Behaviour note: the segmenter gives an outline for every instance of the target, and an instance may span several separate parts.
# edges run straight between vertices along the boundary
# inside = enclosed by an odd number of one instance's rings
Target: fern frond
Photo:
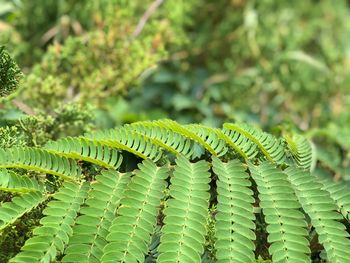
[[[11,263],[45,262],[49,263],[54,261],[57,255],[63,252],[65,246],[68,242],[69,238],[72,234],[72,227],[74,224],[81,205],[84,203],[89,187],[88,183],[79,184],[71,182],[65,182],[58,192],[54,196],[54,200],[49,202],[42,214],[47,215],[41,219],[40,222],[42,226],[35,228],[33,232],[33,237],[27,240],[22,248],[20,253],[10,260]]]
[[[117,169],[121,165],[122,161],[122,157],[117,150],[111,148],[82,138],[78,138],[68,137],[69,138],[64,138],[57,141],[52,141],[45,145],[45,147],[48,151],[58,155],[73,159],[83,160],[109,169]]]
[[[0,230],[1,230],[12,224],[26,213],[29,212],[43,202],[47,198],[39,191],[35,191],[33,192],[29,192],[12,198],[11,202],[6,202],[1,205],[0,210]]]
[[[284,161],[285,154],[284,147],[281,141],[273,136],[259,129],[249,125],[245,124],[239,124],[225,123],[224,128],[228,129],[241,134],[246,137],[258,146],[261,151],[266,157],[269,161],[278,163],[279,164]]]
[[[217,155],[217,156],[221,156],[225,154],[228,150],[225,141],[221,138],[219,129],[212,128],[199,124],[192,124],[183,126],[186,129],[190,131],[195,134],[208,144],[214,150]]]
[[[7,169],[0,169],[0,191],[4,191],[14,193],[25,193],[29,192],[42,191],[44,187],[40,184],[39,184],[37,180],[30,179],[29,177],[16,174],[15,172],[6,170]]]
[[[0,149],[0,168],[19,168],[29,170],[37,171],[45,173],[59,176],[66,180],[73,180],[81,174],[81,170],[79,166],[73,161],[55,154],[49,152],[45,150],[34,148],[27,148],[15,147],[17,148]]]
[[[202,138],[195,133],[185,128],[185,127],[174,121],[169,119],[161,119],[163,120],[159,120],[150,122],[141,122],[141,124],[146,124],[151,126],[160,127],[166,129],[167,129],[173,132],[181,135],[187,138],[192,140],[197,143],[205,149],[210,153],[215,156],[219,155],[218,154],[212,146]]]
[[[257,145],[250,141],[249,139],[242,135],[234,131],[223,128],[218,134],[219,134],[220,138],[224,140],[234,151],[239,153],[244,159],[252,159],[257,155],[259,151],[258,150]]]
[[[249,177],[241,163],[237,160],[233,160],[226,163],[221,162],[218,158],[213,158],[213,170],[218,177],[217,184],[217,198],[218,202],[217,206],[216,225],[216,236],[217,240],[215,246],[217,251],[216,256],[217,262],[230,262],[247,263],[256,261],[254,256],[255,245],[252,241],[256,239],[254,231],[255,227],[254,222],[255,218],[252,204],[256,201],[253,197],[253,191],[249,188],[251,184]]]
[[[288,134],[285,134],[284,137],[286,141],[290,152],[296,162],[297,165],[302,168],[310,170],[312,165],[313,160],[313,156],[312,149],[310,142],[305,138],[302,136],[298,134],[293,134],[293,136],[289,136]]]
[[[83,138],[102,145],[106,145],[115,148],[129,152],[143,159],[147,159],[148,158],[156,162],[161,157],[162,153],[158,146],[152,143],[147,137],[142,134],[133,131],[129,129],[124,129],[122,126],[121,128],[113,129],[105,131],[100,131],[92,133],[86,134]]]
[[[174,173],[171,179],[170,193],[171,199],[167,201],[167,206],[164,210],[165,217],[161,240],[158,249],[159,254],[157,262],[200,262],[201,256],[204,250],[203,245],[205,243],[206,227],[208,212],[209,199],[210,195],[208,191],[209,190],[210,174],[208,171],[208,164],[204,161],[200,161],[196,163],[190,163],[185,157],[181,156],[176,161],[176,165]]]
[[[187,157],[191,156],[193,153],[193,148],[192,146],[193,142],[189,139],[183,136],[168,129],[161,127],[156,126],[151,122],[144,121],[142,122],[136,122],[124,127],[132,129],[136,132],[142,134],[150,139],[154,144],[158,145],[168,151],[177,154],[182,154]]]
[[[76,224],[73,228],[73,234],[69,241],[68,247],[65,251],[65,255],[62,260],[62,262],[100,262],[103,252],[103,247],[107,244],[106,237],[109,233],[109,229],[116,214],[116,211],[120,203],[120,200],[127,185],[130,179],[130,174],[123,174],[111,171],[105,171],[100,175],[96,176],[96,182],[93,182],[86,201],[86,207],[81,208],[80,213],[81,215],[76,219]]]
[[[319,237],[319,242],[324,246],[327,256],[329,262],[344,263],[349,262],[350,254],[350,241],[348,238],[349,235],[346,231],[344,225],[337,221],[343,218],[340,213],[336,212],[337,208],[327,191],[322,189],[323,185],[317,180],[317,178],[306,171],[303,171],[294,167],[290,167],[285,170],[285,172],[294,189],[300,203],[305,212],[309,215],[311,222],[315,229]]]
[[[114,220],[110,228],[107,238],[108,243],[105,247],[101,262],[143,262],[146,253],[156,224],[156,220],[161,200],[163,197],[166,184],[165,180],[168,176],[168,169],[164,167],[157,167],[151,160],[145,160],[139,167],[139,169],[128,186],[117,212],[117,216]]]
[[[327,179],[320,181],[323,185],[322,189],[326,190],[330,195],[331,197],[335,202],[338,207],[338,209],[343,215],[347,220],[350,220],[350,190],[349,192],[350,187],[349,183],[344,181],[340,182],[335,182],[328,179]]]
[[[261,207],[267,224],[268,240],[270,244],[269,251],[272,257],[272,261],[276,263],[281,262],[311,262],[310,255],[309,243],[305,236],[308,236],[307,225],[304,216],[299,210],[301,206],[294,192],[292,185],[289,181],[286,174],[281,171],[268,162],[264,162],[257,167],[250,164],[249,167],[252,176],[257,185]]]

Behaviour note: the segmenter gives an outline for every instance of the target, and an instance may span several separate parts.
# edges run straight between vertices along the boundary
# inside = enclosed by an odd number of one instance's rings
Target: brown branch
[[[35,115],[35,114],[34,110],[22,101],[17,99],[13,99],[12,102],[18,109],[25,113],[29,115]]]
[[[45,33],[44,34],[41,38],[40,40],[41,44],[41,45],[45,45],[46,44],[58,34],[59,30],[57,26],[54,26]]]
[[[136,28],[132,34],[132,37],[135,38],[141,33],[145,25],[149,18],[163,2],[165,0],[155,0],[149,7],[143,15],[140,20]]]

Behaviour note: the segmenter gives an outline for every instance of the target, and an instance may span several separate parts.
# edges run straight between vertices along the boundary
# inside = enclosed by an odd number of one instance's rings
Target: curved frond
[[[47,198],[39,191],[35,191],[33,192],[29,192],[12,198],[11,202],[7,202],[3,203],[0,207],[0,230],[1,230],[12,224],[26,213],[29,212],[43,202]]]
[[[151,160],[146,160],[139,165],[139,169],[128,186],[117,212],[117,216],[112,223],[107,236],[108,243],[105,247],[101,262],[143,262],[146,253],[157,221],[156,221],[160,204],[163,197],[166,184],[165,180],[168,176],[168,169],[164,167],[157,167]]]
[[[255,254],[254,256],[255,245],[253,241],[256,237],[254,232],[255,226],[254,222],[255,218],[252,205],[255,201],[253,197],[253,191],[249,188],[251,184],[249,177],[241,163],[237,160],[233,160],[226,163],[221,162],[218,158],[213,158],[213,170],[218,177],[217,184],[217,198],[218,202],[217,206],[216,225],[216,236],[217,240],[215,245],[216,249],[216,256],[217,262],[231,262],[244,263],[255,262]]]
[[[192,124],[183,126],[185,128],[190,131],[194,133],[209,145],[210,145],[217,155],[217,156],[221,156],[225,154],[226,153],[228,149],[225,142],[220,135],[220,130],[218,129],[208,127],[204,125],[198,124]]]
[[[340,213],[336,212],[337,208],[327,191],[322,189],[323,185],[319,182],[316,177],[312,175],[307,171],[303,171],[294,167],[288,167],[285,171],[291,184],[292,184],[299,201],[303,208],[310,218],[313,225],[319,237],[319,241],[324,247],[327,254],[328,262],[345,262],[343,263],[349,262],[350,254],[350,241],[348,238],[349,235],[346,231],[344,225],[337,221],[343,218]]]
[[[156,162],[161,157],[162,153],[161,149],[156,145],[151,142],[150,139],[143,135],[132,130],[121,127],[122,128],[113,129],[105,131],[100,131],[92,133],[86,134],[83,138],[99,144],[108,146],[129,152],[143,159],[151,159]]]
[[[117,169],[121,165],[122,161],[122,157],[117,150],[95,142],[87,140],[83,138],[76,138],[69,137],[58,140],[50,142],[45,145],[45,147],[48,151],[58,155],[73,159],[83,160],[106,168]]]
[[[59,176],[66,180],[73,180],[81,174],[81,169],[74,161],[58,155],[49,152],[45,150],[34,148],[27,148],[15,147],[17,148],[0,149],[0,168],[19,168],[36,171]]]
[[[53,262],[58,254],[62,253],[72,234],[72,227],[74,224],[81,205],[84,203],[89,187],[88,183],[77,184],[72,182],[65,182],[58,192],[54,196],[54,200],[49,202],[42,214],[47,215],[41,219],[40,222],[42,226],[35,228],[33,232],[33,237],[27,240],[22,248],[20,253],[10,260],[11,263],[45,262],[46,263]]]
[[[193,142],[189,139],[183,136],[168,129],[161,127],[156,126],[151,122],[144,121],[142,122],[138,122],[127,125],[125,127],[133,130],[138,133],[142,134],[150,139],[154,144],[158,145],[168,151],[177,154],[182,154],[187,157],[191,156],[193,153],[193,148],[192,146]]]
[[[201,161],[194,163],[190,162],[181,155],[176,161],[177,166],[171,179],[170,193],[171,199],[167,201],[167,206],[163,211],[165,215],[164,224],[162,230],[162,234],[158,250],[159,254],[157,262],[200,262],[201,256],[204,250],[205,237],[206,233],[206,226],[208,214],[209,199],[210,195],[208,191],[209,190],[210,174],[208,171],[208,165],[205,161]]]
[[[227,129],[223,128],[221,132],[219,134],[220,136],[234,151],[239,153],[245,159],[253,159],[259,153],[257,145],[248,139],[248,138],[241,134],[237,132]]]
[[[285,156],[284,147],[281,140],[276,138],[273,136],[259,129],[249,125],[243,123],[239,124],[225,123],[224,128],[228,129],[241,134],[249,139],[258,146],[261,151],[266,157],[269,161],[278,163],[279,164],[283,162]]]
[[[22,175],[20,175],[12,171],[9,171],[5,169],[0,169],[0,191],[4,191],[14,193],[24,193],[31,192],[40,191],[44,190],[42,185],[38,183],[38,181],[29,178],[29,177]]]
[[[109,233],[109,229],[116,214],[116,211],[120,203],[120,200],[130,179],[130,174],[124,174],[112,171],[105,171],[100,175],[96,176],[96,181],[91,184],[91,188],[89,192],[88,197],[85,203],[86,207],[81,208],[80,213],[81,215],[76,219],[76,224],[73,228],[73,234],[69,241],[68,247],[65,251],[65,255],[62,260],[62,262],[100,262],[103,252],[103,247],[107,244],[106,237]]]
[[[309,242],[305,236],[308,236],[307,225],[304,216],[299,210],[301,206],[294,192],[293,188],[286,175],[280,170],[276,168],[269,162],[265,162],[257,167],[250,164],[249,167],[252,176],[257,185],[261,207],[267,224],[268,240],[270,244],[269,251],[272,257],[272,261],[276,263],[281,262],[297,263],[298,262],[311,262],[310,255]]]
[[[347,220],[350,220],[350,193],[349,188],[350,190],[350,184],[347,182],[341,181],[343,182],[335,182],[328,179],[320,181],[323,185],[322,189],[326,190],[330,195],[331,197],[335,202],[338,207],[338,209],[343,215]]]
[[[312,166],[313,158],[312,148],[310,143],[307,139],[302,136],[294,133],[292,137],[286,134],[285,133],[284,137],[286,141],[290,152],[299,167],[310,170]]]
[[[219,155],[218,154],[212,146],[205,140],[193,132],[176,122],[172,120],[168,119],[161,119],[163,120],[152,121],[148,121],[140,122],[141,124],[145,124],[151,126],[159,127],[170,130],[187,138],[192,140],[197,143],[205,149],[210,153],[215,156]]]

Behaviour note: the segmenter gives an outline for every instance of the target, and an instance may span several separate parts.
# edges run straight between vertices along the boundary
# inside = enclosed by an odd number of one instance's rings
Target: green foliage
[[[38,206],[22,216],[17,220],[10,226],[1,231],[0,242],[0,260],[3,262],[8,262],[9,259],[13,257],[19,252],[25,241],[31,237],[33,229],[39,225],[39,222],[42,217],[42,212],[41,214],[42,209],[45,205],[45,202],[44,202]]]
[[[19,168],[38,171],[42,174],[58,175],[65,181],[47,204],[39,226],[33,230],[33,237],[28,239],[18,254],[9,262],[51,262],[57,260],[64,262],[143,262],[183,262],[256,262],[255,230],[262,225],[266,228],[269,253],[273,262],[311,262],[311,257],[324,249],[328,262],[347,262],[350,245],[345,225],[348,219],[348,197],[346,185],[318,179],[301,165],[297,167],[299,155],[295,155],[294,149],[280,138],[244,124],[223,124],[227,128],[235,127],[234,132],[241,132],[255,147],[256,153],[245,159],[236,149],[240,144],[233,147],[227,141],[230,137],[222,137],[226,128],[212,128],[201,125],[183,125],[167,119],[151,122],[140,122],[105,132],[91,133],[84,137],[71,137],[48,143],[45,149],[22,147],[3,149],[0,166],[8,169]],[[0,210],[1,230],[5,230],[17,220],[49,198],[45,184],[27,174],[17,174],[10,170],[1,170],[0,188],[19,195],[2,204]],[[170,146],[162,133],[175,138],[167,140],[174,144],[188,142],[203,149],[195,155],[182,155],[182,148]],[[96,176],[78,160],[101,166],[101,172]],[[128,163],[138,163],[138,159],[127,158],[126,151],[144,159],[137,169]],[[158,158],[156,163],[145,155],[145,149],[154,149]],[[277,164],[270,156],[280,156],[281,150],[285,159]],[[272,149],[266,141],[280,142]],[[318,241],[307,238],[311,235],[317,235]],[[126,174],[117,169],[129,170]],[[214,234],[209,242],[205,239]],[[306,152],[303,157],[309,160]]]
[[[117,217],[113,221],[109,229],[109,233],[105,239],[109,242],[104,248],[104,254],[101,259],[102,262],[115,262],[116,260],[122,262],[141,262],[148,250],[148,246],[157,221],[157,217],[160,201],[163,197],[166,184],[165,180],[167,177],[167,169],[158,167],[148,159],[139,166],[139,170],[132,179],[126,190],[123,198],[120,202],[121,204],[116,213]]]
[[[4,125],[4,127],[0,127],[0,145],[5,148],[13,146],[21,146],[25,145],[32,146],[41,146],[45,144],[50,140],[55,140],[63,136],[76,136],[91,130],[93,126],[93,116],[91,107],[86,107],[76,104],[65,104],[67,105],[62,105],[49,115],[39,112],[40,113],[31,112],[35,115],[26,115],[16,112],[2,112],[0,109],[0,116],[4,117],[0,121],[0,126]]]
[[[167,204],[163,212],[165,216],[160,243],[158,250],[159,254],[156,262],[200,262],[204,249],[203,245],[205,241],[207,219],[208,215],[207,212],[209,204],[209,180],[208,165],[203,161],[191,163],[183,157],[179,157],[176,162],[176,167],[174,171],[173,176],[170,181],[170,190],[169,194],[171,198],[167,202]]]
[[[170,146],[179,144],[175,140],[175,143],[171,141],[174,138],[185,138],[193,141],[198,144],[202,146],[212,154],[217,155],[221,153],[221,151],[225,150],[222,144],[217,144],[218,140],[213,140],[213,138],[207,136],[208,132],[203,134],[203,129],[191,129],[191,125],[185,128],[173,121],[168,119],[164,119],[164,120],[140,122],[140,126],[145,126],[151,128],[152,136],[166,145]],[[187,141],[180,144],[181,150],[187,149],[182,153],[188,155]],[[131,127],[138,125],[139,124],[132,124]],[[175,148],[174,150],[179,153]],[[215,132],[214,134],[211,136],[215,136]],[[168,141],[170,137],[170,141]]]
[[[45,150],[33,148],[25,148],[15,147],[7,150],[0,149],[0,168],[19,168],[36,171],[59,176],[67,180],[73,180],[72,177],[79,177],[81,173],[81,169],[76,163],[66,158],[56,154],[51,153]]]
[[[156,144],[170,152],[175,153],[180,153],[186,156],[192,156],[193,152],[192,142],[186,138],[177,133],[168,130],[168,129],[154,125],[152,122],[137,122],[126,126],[128,129],[136,131],[139,134],[141,134],[153,141],[155,145]]]
[[[19,82],[22,77],[22,73],[17,65],[5,48],[6,47],[0,46],[0,97],[5,97],[12,93],[18,88]]]
[[[265,133],[260,130],[256,129],[255,127],[249,126],[243,124],[239,125],[229,124],[224,124],[224,128],[235,131],[241,134],[246,137],[259,147],[259,148],[269,161],[279,163],[283,163],[284,159],[284,148],[280,141],[269,134]]]
[[[224,128],[223,131],[219,131],[220,137],[224,141],[244,158],[247,159],[252,159],[256,156],[258,152],[257,149],[257,145],[253,143],[245,136],[241,133],[237,132],[236,131]]]
[[[347,233],[344,225],[337,221],[343,218],[340,213],[336,212],[338,209],[334,202],[327,191],[322,189],[323,185],[317,181],[317,178],[306,172],[290,167],[285,172],[288,176],[288,178],[295,190],[296,195],[305,212],[307,213],[311,220],[311,222],[319,236],[319,242],[324,246],[329,262],[347,262],[349,258],[350,254],[348,247],[350,244],[348,231]]]
[[[106,171],[96,177],[96,181],[92,183],[85,204],[88,205],[80,210],[80,216],[76,219],[76,224],[73,228],[73,236],[69,240],[68,246],[65,252],[66,255],[63,257],[62,262],[99,262],[103,253],[103,247],[107,244],[106,239],[115,216],[117,209],[120,205],[121,198],[130,179],[130,174],[124,174],[111,171]]]
[[[99,144],[117,148],[121,150],[124,150],[136,155],[144,159],[149,158],[157,161],[160,157],[161,153],[158,149],[158,145],[151,144],[148,138],[140,134],[128,129],[116,129],[112,130],[95,132],[90,134],[86,134],[84,138],[85,138],[93,142],[99,143]]]
[[[268,240],[270,244],[269,251],[273,262],[311,262],[309,255],[310,254],[309,243],[306,237],[308,234],[307,228],[307,223],[303,214],[299,210],[301,206],[298,202],[293,188],[286,175],[281,171],[269,163],[264,162],[257,168],[250,165],[251,174],[257,185],[260,203],[259,204],[265,216],[265,220],[267,224]]]
[[[82,1],[52,0],[27,1],[0,0],[0,47],[0,71],[0,95],[3,99],[0,108],[0,262],[7,262],[13,256],[12,262],[88,262],[141,261],[150,262],[163,261],[214,262],[348,262],[349,197],[348,184],[350,167],[349,114],[349,7],[346,0],[303,1],[299,2],[238,0],[198,1],[151,0],[139,1],[111,0]],[[18,67],[11,57],[15,59],[27,75],[23,79]],[[112,128],[121,123],[132,123],[118,128]],[[167,119],[151,120],[169,117],[186,125]],[[23,250],[15,257],[26,240]]]
[[[299,3],[268,1],[223,1],[201,3],[200,8],[194,6],[187,14],[192,23],[185,25],[185,33],[188,39],[188,45],[183,45],[180,52],[177,48],[170,49],[172,60],[168,61],[147,80],[142,91],[136,96],[135,103],[130,108],[136,112],[141,109],[153,111],[157,100],[157,108],[171,118],[185,122],[201,122],[219,124],[231,118],[240,121],[251,121],[260,122],[264,127],[278,124],[283,120],[289,120],[302,129],[319,126],[330,121],[334,122],[340,113],[346,113],[350,102],[346,95],[349,82],[348,46],[349,20],[349,9],[346,1],[323,1],[315,5],[314,1],[308,0]],[[185,1],[194,3],[197,1]]]
[[[57,254],[63,251],[68,242],[72,232],[72,227],[75,223],[80,207],[84,202],[90,185],[87,183],[75,184],[77,183],[66,182],[54,196],[54,200],[49,202],[46,209],[42,213],[46,216],[40,220],[41,226],[34,229],[32,238],[28,239],[23,247],[21,252],[14,257],[10,262],[51,262],[55,260]]]
[[[19,196],[12,198],[11,202],[7,202],[1,205],[0,210],[0,216],[1,214],[0,223],[0,231],[7,227],[14,223],[17,219],[21,218],[24,214],[29,212],[36,207],[45,200],[45,198],[40,191],[35,191],[33,192],[29,192]]]
[[[21,133],[18,128],[14,126],[10,127],[6,126],[8,127],[1,127],[0,130],[0,144],[1,148],[9,148],[13,146],[24,146],[26,143]]]
[[[49,152],[66,157],[74,159],[83,160],[99,165],[106,168],[117,169],[121,164],[122,158],[116,150],[107,147],[100,144],[89,141],[83,138],[77,138],[67,137],[59,140],[55,142],[50,142],[44,146]]]
[[[4,22],[5,28],[4,32],[0,32],[0,41],[10,45],[15,43],[16,47],[11,47],[11,51],[15,51],[20,59],[21,66],[26,66],[31,65],[39,60],[43,55],[48,44],[54,41],[62,42],[70,35],[79,35],[83,34],[85,30],[91,29],[96,22],[93,18],[93,12],[97,9],[97,4],[87,2],[71,1],[65,1],[41,0],[34,2],[26,0],[22,1],[2,0],[1,5],[10,6],[2,16]],[[13,39],[15,36],[16,40]]]
[[[216,256],[217,262],[253,262],[255,257],[254,253],[255,245],[253,242],[256,238],[254,232],[255,226],[254,222],[255,218],[253,211],[253,204],[255,201],[253,197],[253,191],[250,189],[251,183],[243,165],[239,161],[235,160],[224,163],[214,157],[213,162],[213,169],[218,178],[217,183],[217,190],[218,198],[216,221],[216,234],[217,240],[215,245],[217,250]]]
[[[342,178],[348,180],[348,176],[350,169],[350,156],[349,154],[350,148],[348,144],[348,135],[350,131],[346,124],[346,119],[344,124],[338,125],[332,123],[324,127],[311,130],[307,133],[308,137],[314,141],[316,146],[315,157],[318,163],[317,168],[318,169],[314,171],[321,176],[325,174],[332,174],[336,177]]]
[[[163,25],[167,19],[163,10],[158,16],[154,16],[139,35],[132,37],[145,8],[135,4],[122,1],[96,1],[96,3],[69,3],[65,1],[59,4],[54,1],[48,1],[47,3],[33,9],[37,11],[47,10],[45,5],[53,6],[52,12],[57,13],[56,9],[67,9],[66,11],[60,10],[60,13],[68,12],[72,8],[72,17],[61,17],[70,20],[74,30],[75,15],[83,15],[82,11],[86,11],[90,21],[86,18],[81,20],[91,24],[91,31],[83,32],[77,36],[67,34],[66,40],[62,43],[56,42],[48,48],[47,52],[43,56],[41,62],[35,65],[23,82],[23,90],[20,97],[36,107],[47,111],[58,106],[58,102],[67,101],[83,102],[87,100],[103,109],[103,101],[113,95],[125,94],[129,87],[138,83],[138,77],[147,69],[154,66],[156,62],[165,57],[164,44],[181,40],[172,34],[173,30],[170,23]],[[61,28],[57,25],[49,31],[57,31]],[[26,8],[30,8],[31,4],[25,3]],[[39,37],[43,29],[37,30]],[[33,32],[28,29],[24,32]],[[69,31],[69,27],[64,30]]]
[[[313,162],[314,162],[315,157],[312,153],[312,144],[306,140],[303,136],[297,134],[293,134],[292,138],[287,134],[285,134],[284,137],[288,145],[288,147],[291,153],[299,166],[304,168],[313,170],[314,166]]]
[[[13,193],[24,193],[29,192],[42,191],[43,190],[43,186],[35,180],[31,178],[24,176],[22,176],[12,171],[8,171],[4,169],[0,171],[0,191],[7,191]]]
[[[322,182],[324,185],[323,189],[330,193],[331,198],[335,201],[338,207],[338,208],[343,215],[343,216],[349,220],[350,212],[350,194],[348,190],[349,185],[348,182],[333,182],[332,180],[326,179]]]

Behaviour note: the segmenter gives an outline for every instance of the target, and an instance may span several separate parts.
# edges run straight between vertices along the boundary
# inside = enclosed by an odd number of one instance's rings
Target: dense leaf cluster
[[[7,50],[6,51],[4,46],[0,46],[0,97],[5,97],[12,93],[18,88],[19,82],[22,77],[22,73],[19,68],[15,61],[13,60]]]

